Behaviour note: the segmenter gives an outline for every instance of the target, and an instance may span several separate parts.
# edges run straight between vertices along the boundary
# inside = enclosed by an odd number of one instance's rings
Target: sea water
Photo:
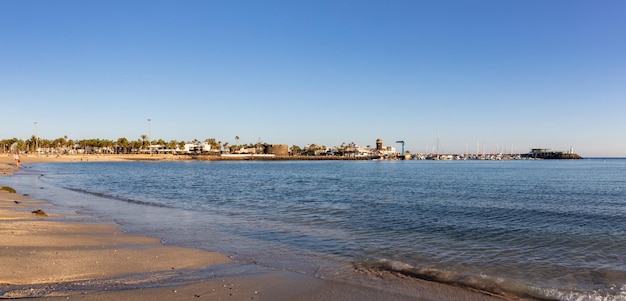
[[[528,161],[330,161],[106,162],[44,163],[27,166],[23,171],[4,179],[32,196],[93,217],[97,220],[115,221],[131,232],[161,237],[165,243],[198,247],[226,253],[239,260],[329,278],[351,273],[356,269],[393,271],[407,276],[474,288],[509,296],[563,300],[626,300],[626,159],[587,159],[570,161],[552,160]]]

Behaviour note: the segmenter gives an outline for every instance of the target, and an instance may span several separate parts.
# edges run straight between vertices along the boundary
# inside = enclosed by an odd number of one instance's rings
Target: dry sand
[[[18,193],[0,192],[0,298],[44,298],[48,300],[503,300],[499,298],[461,288],[389,274],[358,275],[348,280],[331,280],[234,261],[222,254],[197,249],[163,245],[159,239],[123,233],[118,225],[95,223],[74,223],[70,216],[56,214],[52,204],[31,199]],[[154,160],[171,160],[174,158],[149,156],[29,157],[21,156],[21,163],[69,161]],[[12,156],[1,155],[0,160],[0,175],[9,174],[17,170]],[[42,208],[49,216],[40,216],[31,212]]]

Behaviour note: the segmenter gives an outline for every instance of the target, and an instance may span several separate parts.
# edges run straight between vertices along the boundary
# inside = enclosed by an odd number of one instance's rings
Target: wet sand
[[[390,273],[359,273],[358,269],[350,279],[321,279],[308,275],[260,266],[253,263],[232,261],[227,255],[198,249],[163,245],[159,239],[124,233],[118,225],[85,222],[90,217],[54,213],[63,211],[46,202],[31,199],[23,195],[2,190],[0,194],[0,294],[0,298],[44,298],[48,300],[500,300],[504,299],[467,289],[407,277]],[[133,160],[171,160],[174,158],[149,156],[29,157],[21,156],[21,163],[51,162]],[[17,170],[12,156],[1,155],[0,160],[0,175],[9,174]],[[48,216],[35,215],[32,211],[42,209]]]

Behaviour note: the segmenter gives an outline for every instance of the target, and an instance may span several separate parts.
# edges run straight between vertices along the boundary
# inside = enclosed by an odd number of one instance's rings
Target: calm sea
[[[164,238],[165,243],[199,247],[224,252],[240,260],[330,278],[359,269],[392,270],[408,276],[520,296],[564,300],[626,300],[626,159],[588,159],[572,161],[387,161],[183,162],[107,162],[45,163],[27,166],[24,171],[2,180],[37,198],[49,200],[69,210],[85,213],[100,221],[116,221],[130,231]]]

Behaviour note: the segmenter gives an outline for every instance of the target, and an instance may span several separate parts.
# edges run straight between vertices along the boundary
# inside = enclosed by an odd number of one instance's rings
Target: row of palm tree
[[[26,153],[36,153],[40,152],[50,154],[65,154],[79,151],[85,153],[102,153],[102,152],[123,154],[134,153],[140,153],[152,150],[156,145],[160,149],[179,150],[183,149],[188,142],[175,140],[165,141],[161,139],[149,141],[147,135],[141,135],[139,139],[133,140],[129,140],[123,137],[116,140],[100,139],[90,139],[74,140],[64,136],[53,140],[40,138],[33,135],[28,140],[23,140],[15,138],[0,140],[0,152],[5,153],[13,152]],[[258,152],[262,150],[264,143],[262,143],[260,137],[257,143],[251,143],[239,145],[239,136],[234,136],[236,144],[232,145],[228,142],[219,141],[214,138],[208,138],[203,141],[195,139],[190,143],[198,145],[204,143],[210,145],[212,151],[219,152],[225,151],[233,153],[243,149],[253,149]],[[326,149],[326,146],[319,146],[315,144],[311,144],[304,148],[294,145],[290,149],[290,153],[294,155],[315,155]],[[336,155],[343,155],[348,154],[356,148],[356,144],[353,142],[349,144],[343,143],[336,150]]]
[[[76,140],[70,139],[66,136],[51,140],[37,137],[34,134],[30,139],[24,140],[15,138],[0,140],[0,151],[3,153],[13,152],[28,153],[35,153],[39,152],[61,154],[69,153],[78,150],[82,152],[91,153],[109,152],[126,154],[130,153],[145,152],[150,150],[152,146],[157,146],[162,149],[178,150],[183,149],[187,143],[192,143],[198,145],[204,143],[210,145],[212,150],[217,152],[226,151],[234,152],[242,148],[249,149],[261,149],[263,144],[260,140],[254,144],[251,143],[247,144],[239,145],[239,136],[234,136],[236,143],[232,145],[228,142],[219,141],[214,138],[208,138],[203,141],[196,139],[190,142],[175,140],[167,141],[160,139],[149,141],[147,135],[141,135],[139,139],[135,140],[130,140],[123,137],[116,140],[100,139],[88,139]]]
[[[183,149],[187,142],[180,140],[173,140],[167,141],[160,139],[149,141],[147,135],[141,135],[139,139],[135,140],[130,140],[123,137],[116,140],[100,139],[88,139],[76,140],[70,139],[66,136],[51,140],[37,137],[33,135],[30,139],[25,140],[14,138],[0,140],[0,149],[3,153],[14,152],[26,153],[35,152],[43,150],[60,154],[74,150],[80,149],[86,152],[99,152],[104,149],[110,152],[121,153],[141,152],[150,149],[150,146],[157,146],[167,149]],[[223,149],[234,149],[240,146],[235,145],[231,145],[227,142],[222,143],[214,138],[208,138],[204,142],[210,145],[212,149],[222,150]],[[192,143],[201,144],[199,140],[195,139]],[[238,136],[234,138],[238,141]]]

